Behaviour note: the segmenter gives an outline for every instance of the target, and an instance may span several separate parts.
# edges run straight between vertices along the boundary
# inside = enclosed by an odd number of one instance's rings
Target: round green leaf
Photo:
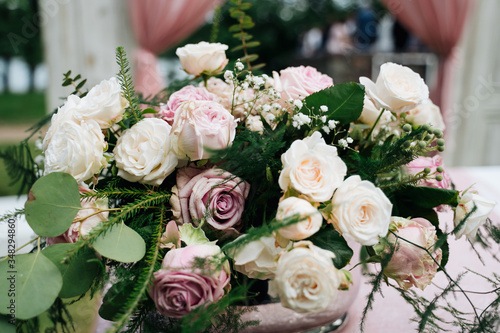
[[[100,235],[93,244],[94,249],[99,252],[103,256],[118,261],[127,263],[139,261],[145,254],[146,246],[144,241],[138,233],[123,223],[112,225],[112,227],[103,235]]]
[[[7,314],[11,310],[7,307],[11,306],[11,299],[15,300],[14,306],[16,318],[25,320],[36,316],[47,310],[53,303],[58,296],[62,286],[62,277],[57,267],[47,258],[40,252],[18,255],[13,258],[15,262],[6,260],[0,263],[0,292],[2,292],[2,297],[0,297],[0,313]],[[10,289],[16,295],[13,297],[7,296]]]
[[[16,325],[10,322],[13,318],[1,315],[0,316],[0,332],[11,333],[15,333],[16,331]]]
[[[100,271],[100,265],[94,251],[88,248],[79,251],[77,255],[73,257],[67,262],[63,263],[62,261],[67,255],[69,251],[75,248],[74,244],[61,243],[50,246],[43,250],[42,253],[56,265],[61,273],[63,280],[63,285],[58,297],[68,298],[82,295],[89,290],[94,280]]]
[[[79,190],[77,182],[71,175],[65,173],[58,172],[51,173],[37,180],[32,187],[28,196],[28,200],[25,205],[25,212],[27,221],[36,234],[47,237],[53,237],[58,236],[65,232],[70,226],[81,207]]]

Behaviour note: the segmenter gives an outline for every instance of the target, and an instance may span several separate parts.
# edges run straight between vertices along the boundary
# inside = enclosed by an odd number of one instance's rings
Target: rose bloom
[[[207,303],[212,303],[221,299],[225,292],[224,288],[229,284],[230,277],[226,266],[219,270],[215,269],[209,265],[202,269],[195,266],[195,258],[205,258],[208,260],[221,254],[219,246],[208,244],[202,245],[193,245],[168,251],[162,263],[162,268],[154,273],[154,280],[149,293],[155,303],[157,310],[165,316],[179,318],[187,314],[197,307]]]
[[[367,124],[372,126],[375,122],[379,116],[381,111],[380,109],[376,108],[372,100],[366,95],[364,97],[364,103],[362,112],[358,120],[362,123]],[[390,122],[393,114],[389,111],[385,111],[379,120],[376,128],[380,128],[380,126],[386,124]]]
[[[388,231],[392,209],[392,204],[382,191],[370,182],[361,179],[357,174],[346,179],[334,194],[331,203],[322,211],[324,216],[328,223],[332,223],[335,229],[342,234],[346,235],[362,245],[368,246],[377,244],[379,240],[379,236],[382,237],[386,235]]]
[[[72,224],[66,232],[56,237],[47,237],[47,244],[50,245],[58,243],[74,243],[81,238],[84,238],[89,235],[90,231],[101,224],[108,219],[109,211],[104,211],[94,215],[99,209],[104,210],[108,209],[108,198],[98,198],[92,197],[90,198],[85,198],[81,200],[82,209],[79,210]],[[89,189],[87,185],[79,185],[80,193],[94,192]],[[90,216],[82,221],[77,221],[88,216]]]
[[[304,139],[294,141],[288,150],[282,156],[283,169],[279,177],[279,185],[284,192],[289,188],[297,191],[313,202],[323,202],[329,200],[332,196],[334,191],[342,182],[347,171],[347,167],[340,157],[338,157],[336,147],[327,145],[322,137],[320,132],[314,132],[311,136]]]
[[[392,63],[386,63],[381,66],[379,75],[375,83],[366,77],[360,77],[359,82],[364,85],[368,96],[374,101],[376,108],[383,108],[395,112],[400,112],[409,110],[425,100],[429,98],[429,91],[427,86],[419,74],[407,67]]]
[[[471,214],[455,235],[457,239],[465,235],[469,240],[473,240],[476,235],[478,230],[485,222],[496,204],[496,202],[484,198],[477,194],[477,192],[468,190],[464,193],[460,199],[459,205],[456,207],[454,217],[454,224],[456,228],[468,213],[472,212],[475,205],[476,210]]]
[[[430,124],[434,128],[439,129],[443,131],[445,130],[445,125],[441,113],[440,108],[434,104],[432,102],[429,98],[420,103],[414,108],[407,112],[406,121],[418,126],[426,124]]]
[[[237,248],[232,256],[234,260],[234,269],[239,272],[242,273],[251,278],[265,280],[274,278],[278,262],[279,256],[282,252],[291,249],[291,242],[284,248],[280,247],[276,242],[275,237],[261,237],[260,239],[248,243],[241,247]],[[239,237],[246,237],[243,235]]]
[[[165,121],[154,118],[145,118],[127,130],[118,138],[114,152],[119,176],[129,181],[159,186],[164,179],[174,171],[178,163],[177,157],[172,150],[171,141],[169,136],[171,128]]]
[[[281,93],[281,98],[286,101],[293,99],[302,99],[310,95],[315,92],[322,90],[333,85],[333,80],[328,76],[319,72],[315,68],[308,66],[306,67],[302,66],[297,67],[289,67],[280,71],[280,74],[273,72],[274,84],[274,88]]]
[[[445,167],[441,156],[436,155],[432,157],[419,157],[406,165],[405,168],[407,172],[414,175],[422,171],[427,167],[430,168],[431,172],[432,173],[436,172],[437,167]],[[418,185],[423,186],[445,189],[451,189],[451,179],[448,174],[444,169],[442,173],[436,173],[443,177],[442,181],[437,181],[433,175],[431,179],[424,179],[420,181]]]
[[[86,96],[81,99],[78,107],[74,109],[74,117],[79,121],[84,121],[90,119],[94,120],[100,125],[101,129],[107,129],[113,124],[122,120],[125,109],[130,104],[122,95],[121,87],[119,82],[114,76],[111,79],[103,81],[91,89]]]
[[[297,214],[300,220],[300,221],[282,228],[278,229],[278,233],[283,237],[290,240],[302,240],[311,236],[319,230],[323,222],[323,218],[320,212],[306,200],[295,197],[288,197],[280,202],[278,208],[276,216],[276,220],[280,222]]]
[[[190,101],[199,100],[205,100],[219,102],[219,97],[214,94],[209,92],[206,88],[202,87],[196,87],[188,85],[184,87],[178,91],[174,92],[169,98],[167,104],[162,105],[159,112],[158,116],[166,121],[171,125],[172,125],[176,111],[180,107],[182,103]]]
[[[261,134],[263,134],[264,126],[260,116],[248,116],[245,123],[246,127],[247,128],[252,131],[257,132]]]
[[[197,44],[188,44],[183,47],[181,47],[176,50],[176,54],[179,58],[183,69],[189,74],[197,76],[204,74],[214,75],[220,73],[228,63],[225,52],[228,48],[228,46],[220,43],[213,43],[201,42]]]
[[[81,121],[80,125],[71,120],[63,121],[57,121],[50,127],[54,126],[53,130],[49,129],[50,133],[44,138],[43,147],[45,156],[44,175],[54,172],[64,172],[73,176],[77,182],[85,181],[89,179],[94,175],[99,173],[102,168],[107,166],[107,161],[103,154],[107,148],[107,144],[99,126],[94,120]],[[55,119],[64,119],[63,115]]]
[[[235,227],[240,221],[245,205],[245,201],[248,195],[250,188],[249,184],[231,174],[220,169],[202,169],[190,167],[180,169],[177,173],[177,183],[173,190],[173,194],[170,201],[175,219],[181,223],[192,223],[196,226],[203,219],[214,228],[220,230],[225,230]]]
[[[396,246],[395,250],[388,265],[384,269],[384,274],[388,277],[394,279],[400,287],[406,290],[412,286],[414,286],[422,290],[430,284],[438,269],[438,265],[441,261],[442,255],[441,249],[435,250],[432,257],[425,251],[405,241],[406,240],[425,248],[431,250],[437,239],[435,227],[427,220],[422,218],[415,218],[410,220],[399,217],[392,217],[391,222],[391,227],[397,228],[395,234],[403,239],[396,240],[395,236],[390,233],[388,237],[389,241]]]
[[[318,312],[326,309],[331,302],[334,302],[337,295],[337,291],[341,281],[341,276],[338,270],[334,266],[332,260],[335,254],[315,246],[310,242],[302,241],[294,244],[294,248],[290,251],[285,253],[280,257],[274,280],[271,281],[269,287],[269,294],[274,297],[279,295],[282,306],[289,308],[299,313]]]
[[[223,149],[230,145],[234,139],[237,124],[230,112],[224,108],[218,103],[211,101],[190,101],[182,104],[176,111],[171,133],[172,146],[179,158],[180,159],[200,160],[210,158],[210,153],[204,149]]]
[[[251,106],[252,101],[255,99],[255,92],[252,88],[243,89],[239,87],[235,90],[232,82],[229,84],[218,78],[212,77],[207,80],[206,89],[219,97],[219,103],[233,114],[237,118],[243,119],[245,115],[254,110]],[[200,86],[204,84],[200,82]],[[234,109],[232,108],[234,103]]]

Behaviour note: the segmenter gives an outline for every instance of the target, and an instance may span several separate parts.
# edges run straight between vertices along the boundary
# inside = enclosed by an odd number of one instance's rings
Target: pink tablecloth
[[[384,298],[380,294],[376,295],[372,310],[368,314],[365,321],[365,332],[369,333],[406,332],[416,332],[418,324],[409,319],[416,317],[412,307],[404,301],[395,289],[384,285],[383,290]],[[480,195],[486,198],[494,200],[498,203],[490,217],[495,225],[500,226],[500,167],[477,167],[473,168],[452,168],[448,170],[458,190],[463,190],[474,184]],[[493,272],[500,273],[500,264],[477,245],[476,249],[483,255],[485,266],[481,263],[469,244],[464,238],[457,240],[453,237],[449,240],[450,250],[450,259],[445,269],[454,278],[467,268],[485,275],[491,277]],[[345,333],[360,332],[359,326],[362,311],[366,303],[366,297],[371,289],[371,285],[366,284],[364,280],[357,298],[349,311],[349,321],[341,332]],[[475,291],[486,291],[492,289],[490,285],[473,274],[468,273],[459,284],[464,290]],[[444,273],[440,272],[436,275],[432,285],[428,286],[424,292],[418,293],[430,299],[443,288],[447,286],[448,281]],[[490,295],[468,294],[477,308],[482,309],[495,298]],[[457,308],[467,312],[472,312],[471,307],[464,296],[458,294],[456,299],[451,298],[453,305]],[[448,226],[449,231],[452,226],[452,214],[444,214],[440,216],[442,227]],[[456,326],[447,326],[450,332],[461,332],[460,328]],[[451,318],[443,310],[436,310],[438,314],[446,318]],[[493,253],[499,253],[498,245]]]

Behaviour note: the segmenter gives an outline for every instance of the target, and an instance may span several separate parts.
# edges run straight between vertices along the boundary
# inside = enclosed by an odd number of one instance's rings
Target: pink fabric
[[[135,82],[136,90],[147,96],[158,93],[165,85],[157,69],[157,54],[180,42],[192,33],[203,24],[207,13],[224,0],[129,0],[129,11],[133,30],[140,47],[135,56],[136,60],[136,73]]]
[[[383,0],[390,12],[406,27],[422,41],[437,53],[440,57],[439,69],[437,82],[431,93],[431,98],[435,104],[440,106],[445,120],[449,114],[451,106],[451,100],[452,84],[454,80],[454,75],[458,65],[455,53],[455,48],[461,36],[467,17],[473,6],[475,0],[418,0],[420,1]]]

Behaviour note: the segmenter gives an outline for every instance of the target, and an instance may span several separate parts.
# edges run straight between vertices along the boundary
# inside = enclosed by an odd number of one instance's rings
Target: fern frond
[[[125,115],[132,120],[132,125],[140,121],[142,117],[141,113],[141,109],[139,107],[138,99],[136,95],[132,77],[130,73],[131,72],[130,65],[123,47],[118,47],[116,50],[116,61],[120,68],[117,76],[120,82],[123,96],[129,102],[129,106],[126,110]]]

